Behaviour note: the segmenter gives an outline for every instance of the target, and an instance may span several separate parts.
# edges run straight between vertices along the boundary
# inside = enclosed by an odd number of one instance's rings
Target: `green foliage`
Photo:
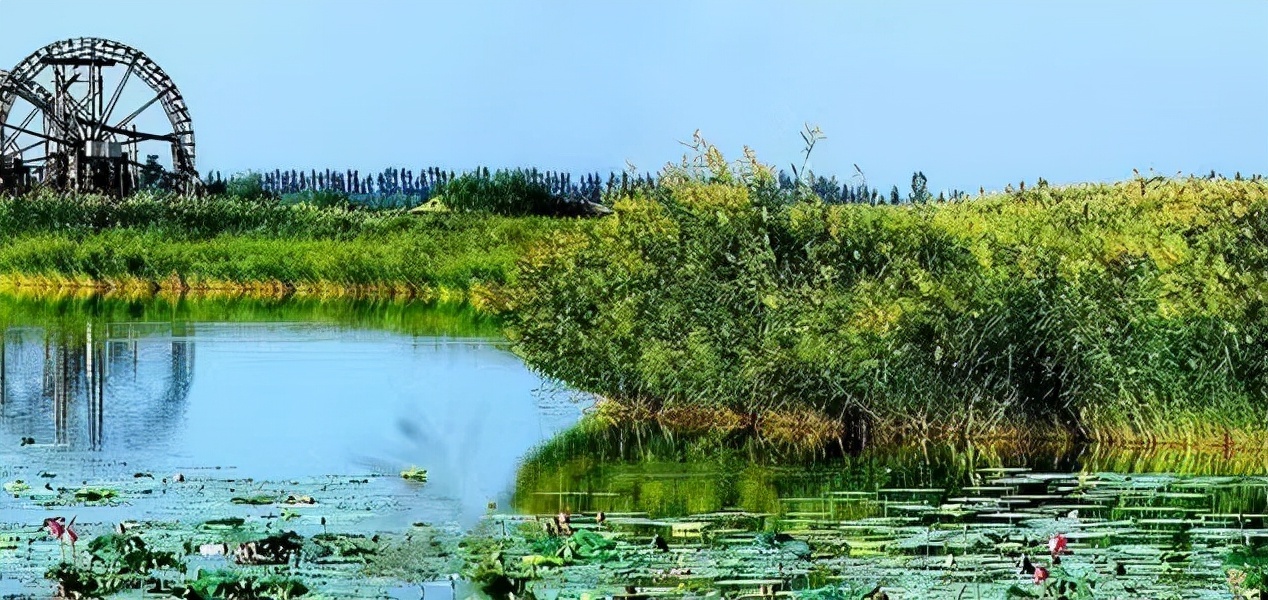
[[[149,548],[140,537],[131,535],[110,534],[95,538],[88,544],[89,560],[86,566],[62,563],[46,571],[46,578],[57,582],[62,596],[74,598],[95,598],[130,589],[135,590],[157,581],[156,572],[167,571],[184,573],[184,564],[171,552],[155,551]]]
[[[791,202],[771,192],[763,168],[735,169],[704,143],[699,156],[663,173],[661,188],[615,201],[616,216],[588,229],[557,234],[522,260],[508,327],[518,352],[547,374],[605,396],[656,405],[724,406],[743,412],[812,408],[856,427],[886,425],[881,433],[986,435],[1022,426],[1122,441],[1150,439],[1205,440],[1268,428],[1268,313],[1262,306],[1268,283],[1268,186],[1261,181],[1139,180],[1110,185],[1048,186],[967,203],[891,206],[827,205],[814,199]],[[912,193],[928,195],[917,173]]]
[[[914,203],[928,203],[932,198],[928,190],[927,183],[927,177],[921,172],[915,172],[912,177],[910,201]]]
[[[158,161],[159,155],[148,155],[145,164],[140,168],[137,185],[138,189],[157,192],[158,191],[170,190],[174,185],[173,177]]]
[[[232,197],[184,197],[144,193],[120,200],[94,196],[65,196],[42,192],[16,198],[0,198],[0,276],[99,281],[136,279],[161,283],[176,274],[187,284],[280,282],[292,285],[433,287],[466,290],[474,283],[501,284],[510,280],[512,267],[527,245],[554,230],[582,227],[584,222],[536,217],[515,218],[469,214],[410,214],[402,210],[355,210],[339,206],[325,207],[309,202],[291,203],[263,202]]]
[[[486,169],[482,172],[465,173],[442,183],[435,191],[445,205],[452,210],[462,212],[481,212],[512,216],[535,215],[559,216],[580,214],[580,206],[561,195],[554,194],[549,186],[536,172],[517,169],[513,171],[499,170],[491,175]]]
[[[879,586],[869,586],[853,582],[846,581],[836,585],[803,590],[796,590],[793,597],[797,600],[870,600],[878,595]]]
[[[1229,585],[1235,597],[1250,597],[1247,593],[1253,591],[1262,591],[1268,588],[1268,544],[1260,544],[1251,546],[1239,546],[1232,549],[1224,560],[1224,565]]]
[[[333,190],[307,190],[283,196],[283,201],[290,203],[302,203],[324,208],[348,210],[354,210],[360,206],[352,201],[348,194]]]
[[[199,572],[199,577],[188,584],[187,589],[197,598],[235,600],[262,600],[268,598],[275,598],[281,600],[303,596],[310,591],[303,583],[295,579],[281,576],[256,577],[226,570]]]
[[[277,200],[276,195],[266,190],[263,181],[263,177],[260,173],[249,171],[233,176],[225,185],[225,194],[231,197],[244,200]]]
[[[118,491],[113,489],[107,488],[86,487],[78,490],[73,494],[77,501],[91,504],[94,503],[108,503],[114,501],[118,496]]]
[[[400,476],[404,479],[417,482],[424,483],[428,480],[428,474],[427,470],[416,466],[412,466],[400,472]]]

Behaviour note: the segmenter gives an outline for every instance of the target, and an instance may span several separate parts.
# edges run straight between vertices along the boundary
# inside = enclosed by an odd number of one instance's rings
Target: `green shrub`
[[[260,173],[250,171],[233,176],[226,184],[226,196],[247,200],[277,200],[276,195],[266,190],[263,183],[263,177]]]
[[[518,352],[547,374],[605,396],[656,405],[723,406],[747,413],[813,407],[857,429],[882,428],[871,435],[991,435],[1023,428],[1071,432],[1109,441],[1208,440],[1268,429],[1268,314],[1263,305],[1268,288],[1268,185],[1261,181],[1139,180],[1110,185],[1046,186],[969,202],[896,206],[828,205],[813,198],[793,201],[769,191],[768,169],[733,169],[709,146],[698,161],[667,170],[660,189],[618,200],[615,215],[589,229],[559,234],[521,260],[508,328]]]
[[[463,212],[484,212],[503,215],[542,215],[555,216],[580,214],[580,206],[561,196],[553,194],[544,180],[527,171],[519,169],[512,171],[498,170],[491,177],[487,171],[482,172],[465,173],[438,186],[434,195],[443,197],[443,203],[452,210]]]

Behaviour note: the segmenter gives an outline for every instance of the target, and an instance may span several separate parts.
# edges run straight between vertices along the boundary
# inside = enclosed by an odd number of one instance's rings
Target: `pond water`
[[[377,323],[364,313],[351,325],[283,305],[272,311],[257,305],[246,312],[226,304],[220,312],[196,306],[191,314],[152,304],[73,302],[47,305],[11,300],[1,308],[0,381],[0,480],[25,482],[35,493],[88,486],[109,487],[127,497],[136,485],[172,479],[178,472],[191,481],[240,482],[231,494],[255,493],[279,481],[278,494],[320,496],[309,489],[329,477],[364,480],[353,497],[374,500],[373,508],[358,520],[359,529],[401,531],[417,521],[440,526],[471,527],[494,504],[508,504],[522,457],[533,447],[578,421],[583,404],[530,371],[486,325],[461,322],[470,315],[422,306],[392,311],[392,317]],[[158,519],[189,520],[215,504],[190,504],[190,498],[148,492],[118,503],[68,508],[90,532],[123,520]],[[37,525],[51,513],[46,497],[0,498],[0,523]],[[427,469],[426,485],[403,480],[399,473],[414,466]]]
[[[462,598],[490,582],[486,560],[523,596],[578,598],[584,593],[691,597],[719,590],[728,596],[777,592],[827,600],[863,598],[879,587],[891,598],[1000,598],[1063,591],[1069,597],[1226,598],[1237,555],[1268,563],[1268,485],[1264,456],[1227,449],[1127,449],[1015,445],[872,449],[853,457],[798,457],[734,437],[668,435],[653,428],[579,426],[586,398],[539,377],[509,352],[495,325],[466,309],[387,302],[199,300],[16,299],[0,295],[0,482],[0,596],[44,598],[53,590],[44,573],[61,559],[62,548],[38,528],[48,516],[75,517],[85,543],[126,523],[125,532],[181,557],[187,573],[166,573],[169,582],[230,568],[255,577],[295,577],[311,589],[310,598]],[[303,563],[296,566],[241,566],[221,552],[284,530],[304,537]],[[574,528],[601,532],[610,546],[597,554],[543,532],[543,522],[562,510],[572,512]],[[1053,570],[1045,587],[1021,570],[1022,554]],[[1068,537],[1070,550],[1057,566],[1046,545],[1058,532]],[[427,469],[427,482],[406,481],[400,472],[414,466]],[[666,541],[666,553],[651,546],[654,535]],[[458,572],[478,581],[447,581]],[[549,566],[566,553],[567,566]]]
[[[170,324],[109,322],[102,333],[52,337],[41,328],[9,328],[3,342],[3,393],[0,397],[0,458],[5,464],[36,463],[69,479],[98,479],[127,471],[169,475],[184,470],[216,466],[228,477],[271,479],[340,475],[397,473],[415,464],[429,470],[427,493],[453,502],[412,518],[431,521],[458,520],[468,524],[483,513],[488,502],[507,498],[521,456],[530,448],[576,421],[580,408],[544,389],[543,382],[495,340],[417,336],[298,323],[270,324],[184,323],[174,333]],[[91,381],[90,368],[101,381]]]
[[[653,427],[588,426],[569,431],[534,451],[518,475],[515,505],[520,513],[546,515],[568,510],[587,516],[605,512],[604,529],[617,533],[615,553],[644,551],[653,534],[667,540],[669,551],[601,569],[580,565],[542,576],[538,586],[567,593],[593,589],[617,590],[630,581],[644,589],[665,591],[702,586],[737,594],[761,592],[762,583],[813,598],[861,598],[880,587],[891,598],[1010,598],[1014,597],[1121,598],[1229,598],[1231,574],[1256,590],[1268,558],[1268,472],[1265,454],[1225,448],[1115,448],[1060,445],[926,446],[869,449],[857,456],[807,459],[790,457],[756,443],[734,444],[712,437],[669,436]],[[1024,569],[1023,557],[1050,572],[1043,585]],[[1069,549],[1054,560],[1047,544],[1060,533]],[[599,525],[582,516],[578,528]],[[522,553],[536,550],[532,544],[517,548]]]

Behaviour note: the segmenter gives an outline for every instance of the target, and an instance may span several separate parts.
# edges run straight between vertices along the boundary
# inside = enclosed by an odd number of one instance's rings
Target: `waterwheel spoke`
[[[116,128],[121,128],[125,127],[147,109],[160,100],[170,91],[170,87],[160,92],[155,96],[114,126]]]
[[[157,141],[171,142],[174,143],[179,142],[179,137],[175,134],[155,134],[121,128],[117,127],[102,125],[100,130],[131,138],[136,140]]]
[[[128,67],[119,84],[115,89],[110,99],[100,120],[100,125],[108,123],[119,100],[123,91],[131,76],[135,67],[135,63],[129,63]],[[99,126],[96,133],[100,133],[102,127]]]
[[[61,144],[71,144],[73,141],[63,138],[55,137],[49,134],[42,133],[12,125],[7,125],[5,127],[14,129],[22,133],[41,138],[45,140],[55,142]]]
[[[36,115],[40,113],[40,109],[36,107],[32,109],[32,110],[22,122],[19,127],[28,127]],[[0,143],[0,147],[6,147],[15,143],[19,133],[16,133],[11,136],[4,138],[3,143]],[[0,124],[0,133],[2,133],[5,126],[6,125]]]
[[[70,86],[78,81],[80,77],[79,74],[75,74],[67,81],[60,70],[55,70],[54,72],[57,83],[57,89],[63,100],[73,109],[76,114],[71,117],[77,117],[78,122],[82,123],[86,121],[91,122],[91,117],[80,100],[74,97],[69,90]],[[81,137],[86,137],[87,129],[80,129]]]
[[[24,147],[17,150],[16,155],[20,156],[26,152],[37,147],[48,143],[42,140]]]

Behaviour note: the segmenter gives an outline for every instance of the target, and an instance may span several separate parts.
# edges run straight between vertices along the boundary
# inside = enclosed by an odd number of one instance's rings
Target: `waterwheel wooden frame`
[[[142,145],[147,151],[158,145],[170,146],[172,186],[190,193],[200,184],[195,165],[194,130],[188,108],[176,85],[155,62],[135,48],[102,38],[75,38],[52,43],[31,54],[6,74],[0,73],[0,169],[14,173],[24,170],[32,180],[49,187],[71,191],[92,191],[121,194],[130,192],[145,169],[154,170],[142,162]],[[134,78],[149,88],[144,101],[127,107],[119,103]],[[167,116],[164,124],[154,117],[145,129],[138,128],[134,122],[157,104]],[[117,85],[105,85],[108,73]]]

